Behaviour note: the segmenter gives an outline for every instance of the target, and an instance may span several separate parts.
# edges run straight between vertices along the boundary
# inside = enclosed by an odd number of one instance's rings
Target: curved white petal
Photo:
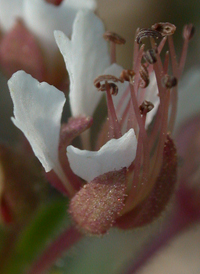
[[[14,118],[12,118],[13,123],[22,131],[30,143],[34,152],[44,167],[46,172],[50,171],[51,169],[55,169],[58,171],[60,167],[58,159],[58,146],[60,130],[60,123],[63,106],[65,102],[64,94],[55,88],[46,83],[40,83],[29,75],[22,71],[18,71],[12,76],[8,82],[8,84],[14,105]]]
[[[67,155],[69,160],[70,166],[74,173],[82,178],[88,182],[92,181],[94,178],[110,171],[119,170],[124,167],[129,167],[135,158],[137,145],[137,140],[133,129],[131,129],[120,138],[118,139],[112,139],[105,144],[99,151],[95,152],[83,150],[80,150],[72,146],[67,146]]]
[[[182,123],[183,123],[185,119],[190,118],[195,115],[200,113],[200,93],[199,89],[200,85],[200,69],[198,68],[194,68],[188,72],[185,76],[182,82],[179,87],[179,91],[178,108],[176,124],[178,127]]]
[[[146,90],[145,96],[144,100],[151,101],[149,102],[153,103],[154,107],[151,111],[147,113],[146,118],[145,127],[147,128],[149,126],[153,119],[158,109],[160,102],[160,100],[158,94],[157,82],[156,81],[155,73],[152,73],[150,77],[150,83]]]
[[[105,68],[109,66],[109,58],[107,44],[102,37],[105,31],[102,21],[90,11],[83,10],[85,11],[79,11],[76,17],[73,27],[72,37],[70,41],[61,31],[55,31],[55,38],[59,48],[64,58],[70,79],[70,103],[73,117],[82,114],[92,116],[93,113],[102,95],[94,86],[93,82],[95,78],[104,72]]]
[[[3,30],[5,32],[10,30],[13,26],[16,20],[16,18],[21,17],[22,17],[23,11],[22,12],[23,6],[23,0],[0,0],[0,25]]]

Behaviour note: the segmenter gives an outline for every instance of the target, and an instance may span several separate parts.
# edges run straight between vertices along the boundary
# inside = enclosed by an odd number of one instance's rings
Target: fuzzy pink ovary
[[[121,169],[123,170],[117,171],[109,172],[100,176],[96,178],[91,182],[85,185],[74,197],[71,201],[70,206],[70,212],[74,220],[80,229],[84,232],[90,234],[94,234],[98,235],[103,234],[112,226],[115,220],[119,215],[124,206],[125,195],[126,185],[126,168]]]

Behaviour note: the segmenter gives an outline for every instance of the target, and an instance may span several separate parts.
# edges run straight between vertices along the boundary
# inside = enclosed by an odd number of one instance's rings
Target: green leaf
[[[38,211],[36,215],[30,224],[21,232],[15,245],[15,249],[11,257],[11,260],[5,270],[5,274],[20,274],[24,273],[25,269],[41,252],[45,247],[48,242],[55,236],[60,229],[66,219],[67,213],[67,199],[60,199],[62,200],[52,202],[51,204],[47,204],[41,207]]]

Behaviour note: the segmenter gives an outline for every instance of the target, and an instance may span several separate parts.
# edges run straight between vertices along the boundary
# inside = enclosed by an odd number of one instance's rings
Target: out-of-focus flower
[[[76,14],[79,9],[84,8],[95,10],[96,4],[95,0],[77,1],[55,1],[35,0],[37,1],[26,0],[6,1],[2,0],[0,3],[0,22],[1,32],[0,55],[0,63],[3,70],[9,77],[16,71],[22,68],[40,81],[44,80],[58,85],[63,78],[64,70],[63,64],[59,56],[57,47],[53,36],[53,32],[55,29],[59,29],[69,36],[72,30],[72,25]]]
[[[170,133],[173,129],[175,120],[177,103],[177,86],[185,61],[187,44],[191,37],[193,29],[192,25],[186,26],[184,30],[184,40],[185,46],[179,64],[176,59],[172,36],[175,31],[176,27],[169,23],[157,23],[149,29],[141,29],[137,31],[132,70],[125,70],[115,63],[115,50],[116,44],[123,44],[125,40],[111,32],[104,33],[104,29],[101,21],[91,11],[80,11],[75,19],[71,41],[60,31],[55,33],[56,40],[65,60],[70,79],[70,101],[73,118],[61,128],[60,123],[63,106],[65,102],[64,95],[55,88],[45,83],[40,83],[24,72],[20,71],[13,75],[8,84],[14,104],[14,124],[21,129],[29,141],[34,152],[41,162],[47,172],[53,169],[61,181],[54,183],[61,190],[61,183],[66,187],[65,193],[71,197],[70,212],[75,222],[82,231],[92,234],[103,234],[113,225],[126,229],[145,225],[151,222],[162,213],[173,192],[177,177],[177,164],[176,149]],[[102,95],[97,93],[106,92],[108,117],[96,143],[101,147],[98,151],[94,152],[80,150],[71,146],[67,147],[67,159],[63,152],[73,139],[85,130],[91,126],[91,118]],[[164,66],[159,55],[168,39],[170,54],[166,52]],[[109,61],[105,42],[102,37],[103,33],[105,39],[111,42],[111,57]],[[144,44],[140,46],[144,38],[150,38],[152,48],[146,49]],[[172,75],[169,75],[169,59],[171,55]],[[159,45],[155,44],[155,40],[160,39]],[[98,91],[93,89],[93,83]]]

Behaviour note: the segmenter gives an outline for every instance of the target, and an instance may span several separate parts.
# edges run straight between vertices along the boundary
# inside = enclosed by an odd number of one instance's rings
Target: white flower
[[[131,129],[120,138],[118,139],[112,139],[105,144],[105,145],[101,147],[99,151],[93,151],[81,150],[76,148],[72,146],[67,146],[67,155],[69,160],[70,166],[74,173],[82,178],[88,182],[92,181],[93,179],[110,171],[120,170],[124,167],[129,167],[135,158],[137,145],[137,140],[133,129]]]
[[[22,71],[17,71],[8,82],[8,84],[14,105],[14,118],[11,119],[17,127],[23,132],[30,143],[35,154],[38,158],[47,172],[53,169],[61,179],[64,184],[66,184],[66,179],[58,158],[58,152],[60,128],[60,123],[63,106],[65,102],[65,98],[62,92],[51,86],[46,83],[40,83],[29,75]],[[77,62],[82,59],[82,65],[86,64],[88,59],[88,64],[87,73],[81,69],[79,75],[82,80],[86,79],[85,89],[79,90],[80,97],[84,100],[74,102],[76,108],[76,104],[83,110],[85,106],[84,103],[87,102],[87,107],[94,110],[99,99],[98,93],[93,86],[93,77],[98,76],[109,64],[109,59],[106,42],[102,38],[104,30],[102,23],[95,15],[87,11],[82,11],[78,13],[75,23],[75,33],[72,37],[72,42],[78,43],[79,47],[75,47],[77,53],[79,50]],[[107,158],[111,159],[106,164],[99,168],[93,174],[97,175],[103,172],[119,169],[123,167],[128,167],[134,159],[135,155],[137,141],[133,130],[131,130],[118,140],[110,140],[100,151],[93,154],[97,162],[102,163]],[[87,27],[89,34],[86,41],[81,48],[81,40],[87,32]],[[90,96],[87,92],[87,87],[92,88],[94,93]],[[74,49],[70,44],[71,42],[64,37],[68,43],[69,51]],[[83,59],[79,49],[83,49],[87,49],[83,54]],[[73,63],[70,63],[71,69],[73,71]],[[91,54],[91,61],[87,56]],[[88,77],[91,71],[93,76]],[[100,43],[101,47],[95,47]],[[73,58],[77,58],[75,52]],[[93,65],[93,57],[95,61],[94,64],[98,65]],[[84,165],[87,166],[87,160]],[[94,28],[90,28],[91,24]],[[70,58],[70,53],[67,57]],[[87,78],[91,79],[88,82]],[[71,146],[71,151],[74,149]],[[73,94],[74,90],[70,92]],[[131,143],[131,150],[129,147]]]
[[[57,51],[57,47],[53,35],[53,31],[56,29],[60,29],[67,35],[71,35],[72,25],[78,9],[85,8],[93,10],[96,8],[96,0],[64,0],[59,6],[55,6],[50,4],[43,0],[0,0],[0,24],[3,31],[6,32],[10,30],[14,26],[16,19],[21,18],[31,33],[33,33],[40,43],[40,44],[44,49],[45,54],[50,58]]]
[[[47,172],[49,172],[52,168],[67,187],[68,191],[70,188],[70,184],[68,184],[58,158],[58,152],[60,129],[61,116],[65,100],[64,94],[52,86],[44,82],[40,83],[35,79],[23,71],[17,71],[8,82],[8,84],[14,105],[14,118],[12,118],[13,123],[22,131],[30,143],[35,154],[38,158]],[[75,174],[76,174],[88,181],[100,175],[110,171],[118,170],[124,167],[129,167],[135,157],[137,144],[137,140],[133,129],[131,129],[119,139],[113,139],[106,143],[98,152],[82,151],[70,146],[67,149],[67,153],[70,165]]]
[[[65,184],[66,179],[59,162],[58,157],[58,150],[60,130],[60,125],[61,116],[65,100],[64,94],[52,86],[44,82],[40,83],[29,75],[22,71],[17,71],[8,82],[10,92],[14,105],[14,118],[12,118],[13,123],[22,131],[30,143],[35,154],[38,158],[47,172],[53,169]]]
[[[103,93],[97,91],[93,83],[95,78],[100,75],[105,75],[110,74],[119,77],[123,69],[123,68],[115,63],[110,66],[110,58],[108,53],[106,41],[102,38],[105,31],[102,21],[90,11],[79,11],[74,22],[71,41],[62,31],[55,31],[54,33],[56,41],[65,61],[66,66],[70,79],[70,104],[73,117],[83,114],[92,116]],[[151,77],[152,80],[149,88],[148,88],[144,99],[151,101],[154,105],[154,109],[147,114],[146,125],[148,126],[151,122],[158,108],[159,102],[158,91],[156,87],[156,80],[154,74]],[[114,97],[113,100],[116,107],[121,96],[128,87],[128,82],[116,83],[119,89],[118,96]],[[123,104],[122,112],[127,103],[130,98],[129,94]]]
[[[70,41],[61,31],[55,31],[55,38],[59,48],[64,58],[70,79],[70,102],[72,114],[73,116],[77,116],[81,114],[92,115],[103,93],[98,93],[93,83],[94,79],[101,74],[103,74],[105,69],[110,65],[107,44],[102,37],[105,31],[102,21],[91,12],[86,10],[78,12],[73,27],[72,37]]]

